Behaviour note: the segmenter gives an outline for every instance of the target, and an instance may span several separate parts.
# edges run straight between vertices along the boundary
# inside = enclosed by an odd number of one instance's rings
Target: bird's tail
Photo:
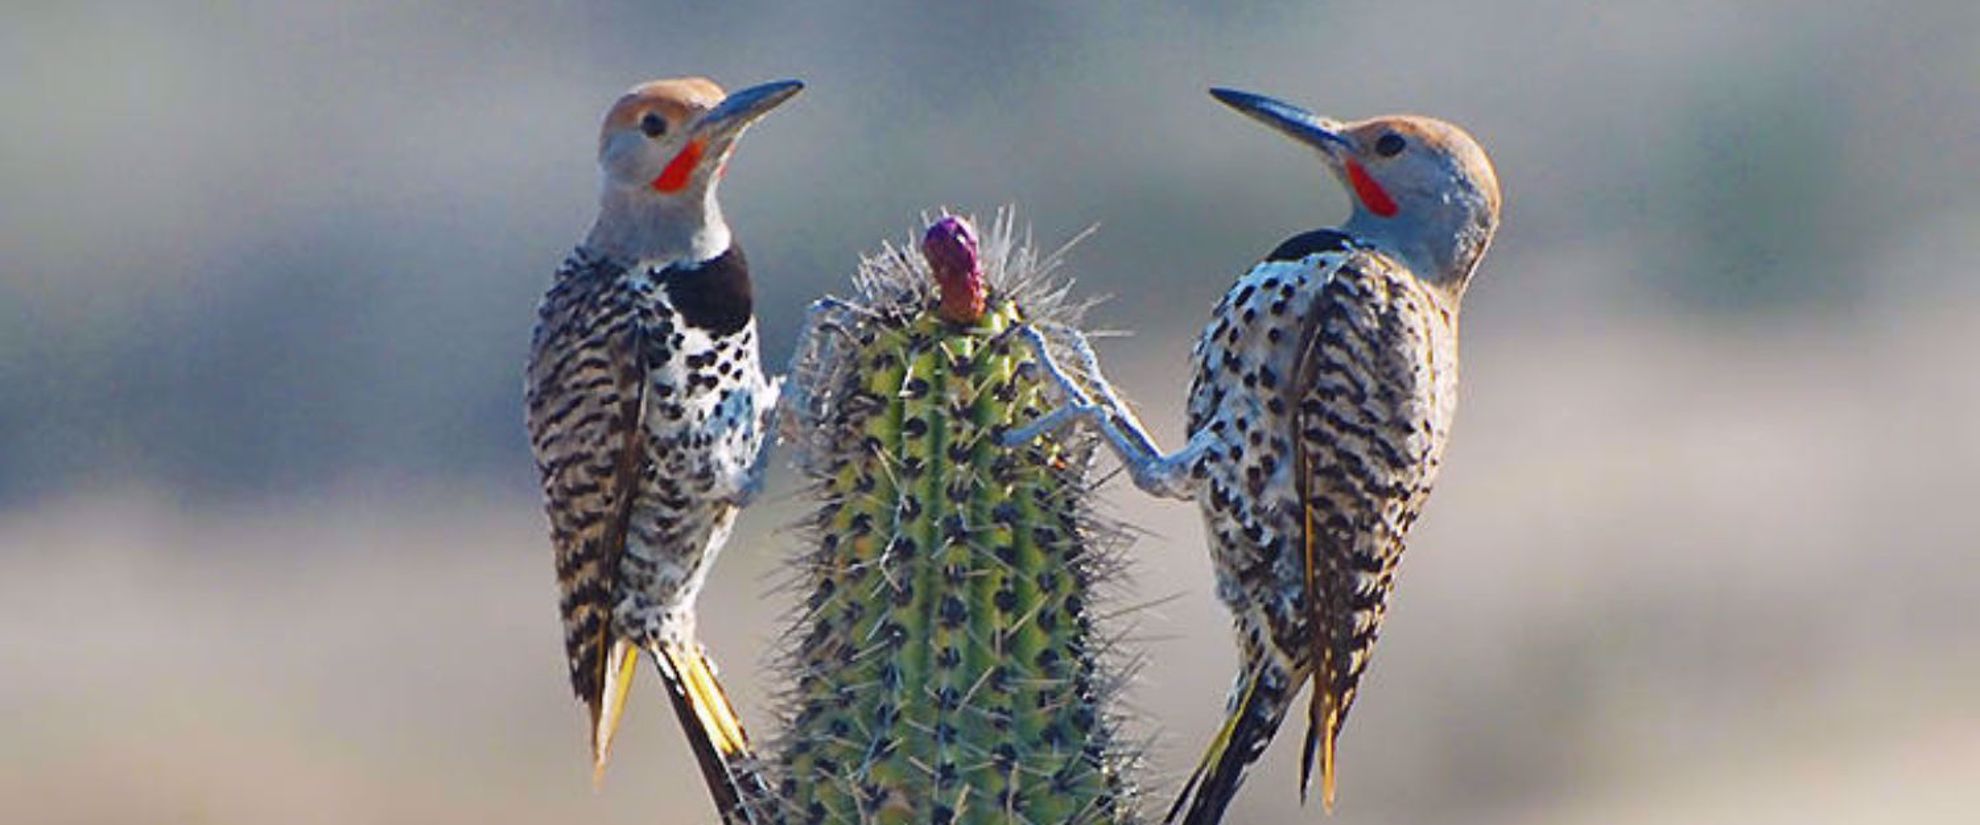
[[[623,712],[631,683],[638,661],[638,648],[622,639],[610,639],[606,657],[602,665],[602,677],[596,695],[587,697],[593,725],[592,734],[592,751],[594,762],[593,787],[601,786],[612,743]]]
[[[1261,756],[1283,719],[1292,682],[1289,674],[1276,664],[1260,659],[1246,669],[1233,689],[1226,719],[1165,819],[1166,824],[1180,821],[1184,825],[1214,825],[1219,822],[1242,782],[1250,766]]]
[[[756,817],[748,803],[773,799],[767,782],[756,768],[743,727],[702,648],[694,641],[654,643],[653,648],[667,693],[685,733],[724,824],[755,823]]]
[[[1336,794],[1336,742],[1349,697],[1329,688],[1322,681],[1326,672],[1324,668],[1316,671],[1313,694],[1310,700],[1308,724],[1305,733],[1302,751],[1300,789],[1303,803],[1310,785],[1317,750],[1319,754],[1319,767],[1322,780],[1322,797],[1325,810],[1332,812]]]

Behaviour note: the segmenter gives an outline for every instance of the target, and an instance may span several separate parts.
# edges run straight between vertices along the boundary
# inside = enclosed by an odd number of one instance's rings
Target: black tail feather
[[[658,644],[656,657],[668,697],[681,724],[722,821],[728,825],[757,825],[763,818],[752,806],[774,800],[768,781],[759,772],[738,717],[704,652],[692,642],[685,645]]]
[[[1236,690],[1224,724],[1164,820],[1168,824],[1180,821],[1183,825],[1215,825],[1219,823],[1253,763],[1259,759],[1283,720],[1292,681],[1284,669],[1261,662],[1248,672]]]

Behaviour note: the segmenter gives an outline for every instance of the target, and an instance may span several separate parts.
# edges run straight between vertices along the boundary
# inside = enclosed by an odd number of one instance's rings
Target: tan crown
[[[621,96],[608,111],[601,127],[600,146],[613,134],[637,127],[648,112],[657,113],[667,120],[670,132],[677,130],[696,116],[718,105],[726,96],[720,86],[703,76],[655,80],[638,85]]]

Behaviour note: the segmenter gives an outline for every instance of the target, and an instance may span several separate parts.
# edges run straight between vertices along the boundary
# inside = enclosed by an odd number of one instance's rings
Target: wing
[[[1359,250],[1347,255],[1306,316],[1294,381],[1288,386],[1295,430],[1294,463],[1308,643],[1314,689],[1302,757],[1302,788],[1309,781],[1317,749],[1325,802],[1331,808],[1335,784],[1335,742],[1372,649],[1408,527],[1426,497],[1445,429],[1433,347],[1434,300],[1408,274],[1379,256]]]
[[[1302,555],[1303,592],[1313,689],[1302,750],[1300,788],[1303,799],[1310,782],[1316,745],[1322,745],[1323,802],[1331,809],[1334,793],[1334,746],[1341,717],[1340,696],[1332,689],[1337,671],[1329,638],[1336,617],[1324,595],[1332,588],[1330,566],[1338,555],[1321,529],[1326,516],[1314,494],[1319,466],[1315,456],[1323,451],[1327,436],[1326,415],[1332,393],[1315,392],[1322,386],[1323,374],[1329,381],[1351,380],[1342,368],[1343,347],[1340,294],[1331,281],[1321,291],[1302,326],[1299,355],[1295,363],[1294,380],[1286,385],[1293,426],[1293,466],[1298,512],[1298,540]]]
[[[527,419],[551,523],[570,676],[574,692],[590,707],[595,760],[602,764],[637,653],[615,638],[612,623],[617,574],[642,461],[646,377],[639,310],[635,295],[619,286],[621,272],[598,264],[563,274],[542,305],[527,375]]]

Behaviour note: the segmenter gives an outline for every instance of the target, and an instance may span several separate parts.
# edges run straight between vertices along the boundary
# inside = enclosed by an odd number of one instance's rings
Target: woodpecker
[[[641,649],[652,655],[726,822],[738,816],[739,763],[749,756],[744,732],[695,636],[694,599],[742,508],[760,485],[780,383],[766,378],[760,366],[749,271],[715,196],[726,163],[748,126],[803,88],[797,80],[764,84],[726,95],[715,83],[699,77],[647,82],[628,91],[606,112],[597,146],[603,181],[599,214],[588,235],[563,265],[540,306],[527,370],[526,418],[551,525],[570,679],[589,712],[595,782],[602,774]]]
[[[1213,88],[1215,99],[1309,147],[1354,196],[1351,216],[1341,227],[1304,232],[1284,241],[1239,279],[1218,303],[1193,350],[1194,376],[1187,399],[1187,446],[1164,456],[1129,409],[1104,385],[1090,347],[1073,347],[1093,394],[1059,366],[1034,334],[1032,343],[1069,404],[1006,440],[1017,443],[1075,419],[1097,424],[1141,488],[1156,495],[1195,500],[1203,511],[1220,600],[1232,611],[1242,659],[1224,722],[1167,818],[1197,825],[1216,823],[1307,680],[1313,686],[1301,759],[1301,798],[1305,797],[1317,755],[1327,809],[1335,799],[1335,741],[1369,661],[1406,538],[1438,474],[1455,408],[1458,373],[1458,315],[1463,292],[1497,229],[1501,199],[1495,172],[1483,149],[1458,126],[1423,116],[1388,116],[1342,124],[1270,97]]]

